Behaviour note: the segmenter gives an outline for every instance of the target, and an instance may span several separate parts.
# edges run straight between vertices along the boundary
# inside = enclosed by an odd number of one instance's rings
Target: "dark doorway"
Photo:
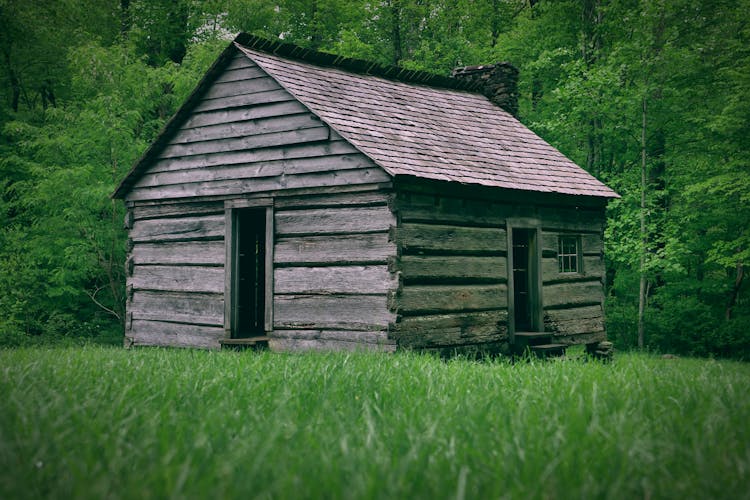
[[[265,297],[266,209],[239,209],[236,216],[237,231],[236,264],[236,291],[235,295],[236,321],[233,333],[233,338],[244,338],[264,335],[265,317]]]
[[[513,287],[514,320],[515,331],[522,332],[535,331],[537,325],[535,319],[538,297],[537,282],[536,229],[514,229],[512,231]]]

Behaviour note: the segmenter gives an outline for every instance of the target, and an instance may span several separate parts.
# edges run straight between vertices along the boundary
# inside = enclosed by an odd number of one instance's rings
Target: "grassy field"
[[[514,365],[504,362],[445,361],[422,355],[244,353],[88,347],[76,349],[43,349],[0,350],[0,498],[440,498],[750,498],[750,364],[619,354],[611,365],[580,361],[522,362]]]

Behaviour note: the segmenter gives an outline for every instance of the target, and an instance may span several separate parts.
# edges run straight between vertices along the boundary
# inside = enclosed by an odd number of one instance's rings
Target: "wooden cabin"
[[[529,343],[549,345],[594,344],[606,339],[602,304],[604,296],[603,231],[606,201],[618,195],[545,142],[495,102],[513,111],[515,93],[512,66],[502,64],[462,69],[452,78],[348,59],[242,34],[221,55],[198,86],[113,194],[126,202],[128,238],[126,344],[218,348],[221,344],[263,343],[276,350],[317,349],[425,349],[446,352],[474,350],[495,351]]]

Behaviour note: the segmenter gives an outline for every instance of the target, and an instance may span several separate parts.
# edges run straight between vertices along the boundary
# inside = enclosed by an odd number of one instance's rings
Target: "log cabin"
[[[275,350],[336,349],[416,349],[442,352],[506,352],[527,346],[552,352],[574,343],[592,346],[605,340],[603,238],[606,202],[618,195],[520,123],[517,118],[517,70],[507,63],[461,68],[448,77],[350,59],[241,34],[226,49],[112,195],[126,203],[128,229],[126,344],[218,348],[223,345],[263,345]]]

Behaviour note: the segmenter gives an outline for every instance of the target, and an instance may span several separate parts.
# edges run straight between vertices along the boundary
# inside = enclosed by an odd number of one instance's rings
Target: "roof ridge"
[[[383,65],[379,63],[315,50],[279,40],[271,40],[242,32],[237,35],[234,42],[246,48],[263,52],[316,65],[342,69],[354,73],[380,77],[405,83],[420,84],[440,88],[481,92],[481,85],[470,81],[420,70],[411,70],[393,65]]]

